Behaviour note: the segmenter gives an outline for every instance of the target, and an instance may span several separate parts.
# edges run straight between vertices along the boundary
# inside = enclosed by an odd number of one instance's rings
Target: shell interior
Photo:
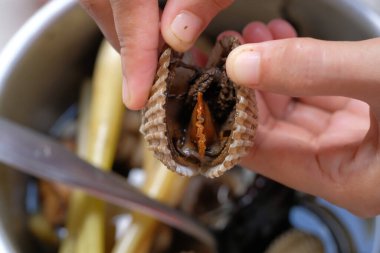
[[[215,44],[210,56],[207,65],[203,68],[191,63],[186,55],[180,54],[168,48],[161,55],[156,79],[147,105],[144,110],[141,131],[145,134],[145,138],[157,157],[170,169],[184,175],[190,176],[200,173],[209,177],[215,177],[234,166],[253,144],[253,139],[257,123],[257,114],[254,94],[252,90],[235,85],[227,76],[225,68],[225,61],[230,51],[240,44],[235,37],[226,37]]]

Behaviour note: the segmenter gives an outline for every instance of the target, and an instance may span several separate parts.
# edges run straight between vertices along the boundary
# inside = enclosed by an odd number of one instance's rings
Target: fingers
[[[245,26],[242,33],[245,40],[249,43],[256,43],[273,40],[289,38],[293,38],[297,36],[297,34],[293,27],[286,21],[282,19],[275,19],[271,21],[266,25],[261,22],[252,22]]]
[[[131,109],[139,109],[143,107],[147,99],[154,76],[157,65],[157,54],[159,42],[159,14],[157,1],[129,0],[97,0],[93,1],[87,0],[80,0],[85,10],[93,17],[104,34],[116,49],[120,49],[122,61],[124,78],[123,85],[123,100],[127,107]],[[200,34],[217,13],[231,4],[234,0],[212,0],[206,1],[200,0],[182,1],[170,0],[166,5],[162,18],[162,32],[165,39],[173,48],[182,51],[189,49]]]
[[[321,176],[316,177],[311,174],[318,172],[318,165],[314,155],[315,151],[313,145],[313,135],[303,132],[302,128],[283,122],[280,124],[266,124],[258,128],[254,147],[253,155],[249,155],[244,158],[242,165],[281,183],[301,191],[311,193],[317,193],[320,186]],[[314,185],[306,184],[305,182],[314,182]]]
[[[273,40],[273,36],[271,32],[265,24],[261,22],[251,22],[244,28],[242,34],[247,43],[256,43]]]
[[[232,51],[227,60],[227,72],[231,79],[242,85],[263,90],[294,96],[323,95],[335,95],[346,96],[361,99],[368,102],[377,103],[380,90],[380,73],[378,69],[380,62],[380,39],[375,39],[358,42],[332,42],[303,38],[279,40],[256,44],[247,44],[239,47]]]
[[[298,102],[293,102],[292,105],[288,111],[284,116],[283,119],[290,123],[294,124],[308,130],[316,136],[324,132],[329,123],[331,118],[331,114],[317,107]]]
[[[278,30],[291,30],[285,27],[290,26],[287,22],[282,20],[278,20],[278,22],[274,23],[271,22],[267,25],[261,22],[251,22],[244,28],[242,33],[244,41],[248,43],[255,43],[267,41],[272,40],[278,35],[276,34]],[[291,97],[278,94],[266,93],[262,95],[265,99],[268,109],[274,117],[282,118],[287,109],[288,105],[291,101]],[[289,36],[294,36],[293,32],[286,35]],[[274,29],[270,30],[269,27],[270,23]]]
[[[376,72],[368,66],[368,59],[363,61],[369,55],[349,55],[354,46],[350,43],[341,43],[346,47],[342,52],[338,52],[340,47],[331,42],[323,45],[319,41],[307,39],[295,40],[281,40],[295,35],[295,31],[289,28],[289,24],[281,21],[274,21],[265,26],[257,23],[251,24],[244,29],[243,36],[246,42],[259,42],[264,41],[262,34],[270,34],[275,41],[248,45],[244,53],[253,54],[258,51],[258,55],[245,57],[250,61],[258,64],[259,69],[249,68],[240,73],[233,68],[229,76],[239,83],[239,78],[244,78],[241,83],[249,87],[258,88],[256,92],[260,115],[260,126],[257,131],[255,146],[251,154],[244,159],[243,165],[259,173],[298,190],[322,197],[359,214],[366,215],[380,209],[372,204],[375,197],[368,197],[367,190],[377,184],[373,173],[366,173],[359,169],[369,168],[377,143],[378,130],[368,124],[368,104],[358,100],[340,97],[302,97],[294,101],[288,96],[307,95],[331,95],[354,94],[353,96],[366,96],[366,89],[373,92],[376,88]],[[360,87],[363,83],[356,83],[359,79],[347,80],[339,70],[338,63],[343,64],[349,71],[358,70],[366,86],[372,83],[373,87]],[[245,64],[233,62],[239,57],[231,55],[227,61],[227,72],[232,66],[242,68]],[[252,72],[258,75],[256,82],[252,82]],[[260,91],[259,89],[279,93],[275,94]],[[348,55],[353,61],[347,64]],[[371,55],[375,53],[372,44]],[[366,138],[370,145],[364,145]],[[370,45],[363,42],[368,50]],[[366,67],[359,66],[366,63]],[[371,129],[375,132],[371,136]],[[243,46],[234,51],[239,51]],[[359,64],[354,60],[360,60]]]
[[[212,19],[214,17],[222,10],[230,5],[234,0],[189,0],[185,1],[169,0],[166,5],[161,20],[161,32],[166,42],[173,48],[178,51],[187,51],[193,44],[202,31],[203,31]]]
[[[294,100],[290,97],[279,94],[271,93],[266,92],[261,95],[265,102],[267,109],[274,118],[279,120],[283,120],[303,128],[314,134],[319,134],[327,124],[330,115],[331,114],[320,109]],[[243,36],[246,42],[262,42],[275,39],[283,39],[297,36],[295,30],[286,21],[279,19],[270,21],[267,26],[261,22],[252,22],[245,27],[243,31]]]
[[[131,109],[139,109],[143,107],[147,99],[153,81],[157,63],[157,51],[159,43],[159,14],[157,1],[129,0],[80,0],[81,5],[94,20],[97,24],[107,39],[112,44],[114,48],[120,51],[124,77],[122,94],[124,103]]]
[[[328,112],[335,112],[339,110],[347,110],[353,113],[364,117],[368,119],[368,112],[369,108],[368,104],[362,101],[345,97],[329,96],[314,96],[310,97],[302,97],[298,100],[306,104],[317,107],[324,110]]]
[[[282,120],[270,117],[266,106],[268,102],[265,93],[256,92],[258,104],[265,117],[260,118],[260,126],[257,131],[253,153],[244,159],[242,165],[283,184],[304,192],[319,196],[348,208],[353,206],[354,200],[341,197],[351,188],[350,178],[357,180],[351,171],[357,171],[348,166],[350,159],[358,156],[357,149],[368,129],[368,121],[346,110],[333,115],[322,110],[315,111],[315,107],[300,103],[295,105],[285,116],[287,120]],[[314,134],[319,130],[320,134]]]
[[[270,21],[267,26],[269,30],[270,30],[273,37],[273,39],[277,40],[280,39],[293,38],[297,37],[297,34],[294,28],[286,21],[282,19],[275,19],[271,21]]]
[[[124,80],[123,83],[123,100],[127,107],[131,109],[139,109],[143,107],[148,97],[151,86],[153,82],[157,64],[159,37],[159,13],[157,1],[131,0],[110,0],[115,21],[116,32],[117,32],[123,69]]]
[[[321,109],[325,110],[329,112],[335,112],[335,111],[343,109],[351,99],[346,97],[328,96],[313,96],[309,97],[303,97],[299,98],[300,101],[306,104],[313,106],[315,106]]]
[[[260,115],[260,126],[257,131],[255,148],[252,155],[246,157],[243,163],[246,167],[291,187],[295,188],[304,192],[326,197],[330,196],[330,200],[335,200],[335,198],[331,198],[331,191],[335,197],[340,194],[341,190],[339,184],[335,184],[331,182],[328,175],[321,170],[318,158],[315,155],[321,146],[318,136],[327,128],[330,123],[331,112],[322,108],[315,107],[313,103],[321,103],[321,101],[309,101],[309,104],[302,100],[296,101],[287,96],[265,92],[256,92]],[[287,23],[278,22],[267,25],[255,22],[248,25],[243,32],[243,36],[246,42],[261,42],[270,39],[280,39],[295,36],[295,32],[287,28]],[[343,102],[347,105],[348,99],[338,102],[339,109],[344,108]]]
[[[79,2],[83,8],[92,18],[96,23],[104,35],[114,48],[118,50],[120,49],[120,47],[115,27],[112,10],[109,0],[80,0]]]

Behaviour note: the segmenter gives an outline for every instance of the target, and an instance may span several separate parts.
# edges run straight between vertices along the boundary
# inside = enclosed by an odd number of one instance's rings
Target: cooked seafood
[[[152,88],[151,94],[146,107],[143,112],[141,131],[145,136],[149,146],[154,152],[156,157],[164,163],[169,169],[186,176],[193,176],[199,173],[209,177],[218,177],[238,163],[253,145],[253,141],[257,124],[257,109],[253,90],[236,85],[228,78],[225,68],[225,62],[229,52],[239,45],[239,39],[230,36],[218,41],[212,51],[207,64],[205,68],[201,68],[189,61],[188,53],[180,54],[168,47],[161,55],[155,82]]]

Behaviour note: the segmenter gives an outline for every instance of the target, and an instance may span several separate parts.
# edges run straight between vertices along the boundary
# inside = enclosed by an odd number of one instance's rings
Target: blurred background
[[[0,50],[11,37],[31,15],[47,2],[49,0],[0,0],[0,15],[1,19],[0,28]],[[380,13],[380,6],[379,1],[375,0],[354,0],[354,1],[367,6]]]
[[[99,57],[99,47],[103,38],[94,24],[72,0],[0,0],[0,115],[53,136],[71,149],[79,145],[75,139],[79,131],[78,114],[84,88],[95,78],[93,72]],[[185,197],[177,199],[176,208],[189,214],[212,230],[219,243],[219,253],[256,252],[356,252],[371,253],[380,252],[380,232],[375,219],[362,219],[323,200],[290,189],[240,168],[213,182],[199,178],[184,183],[186,189],[179,188]],[[212,22],[203,35],[204,41],[212,41],[219,32],[228,29],[240,30],[245,24],[253,20],[267,21],[280,17],[287,19],[295,26],[300,35],[331,40],[358,40],[380,36],[380,0],[236,0],[235,4],[221,14]],[[32,178],[0,164],[0,253],[39,252],[71,252],[62,248],[62,243],[68,236],[69,229],[65,223],[72,189]],[[129,229],[134,223],[140,229],[148,223],[141,225],[138,216],[116,207],[107,207],[108,213],[105,244],[106,252],[171,252],[190,250],[197,252],[208,252],[205,248],[179,232],[163,227],[156,228],[155,232],[144,234],[143,238],[153,240],[151,248],[145,249],[119,245],[128,243],[116,234],[118,230],[123,230],[126,238],[138,238]],[[114,172],[126,177],[129,182],[138,184],[143,173],[139,169],[146,159],[138,136],[139,114],[126,111],[123,115],[121,132],[114,163],[110,166]],[[304,242],[296,249],[286,251],[282,248],[295,242]],[[135,148],[142,152],[132,152],[130,147]],[[163,182],[168,186],[173,187],[170,182]],[[141,240],[131,240],[140,245]],[[84,250],[75,252],[94,252]]]

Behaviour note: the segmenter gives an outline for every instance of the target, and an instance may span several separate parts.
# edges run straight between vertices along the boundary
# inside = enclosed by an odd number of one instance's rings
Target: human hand
[[[157,67],[157,57],[160,41],[160,28],[164,39],[171,47],[178,51],[184,51],[190,48],[199,35],[217,13],[231,4],[234,0],[190,0],[184,1],[168,0],[160,19],[160,14],[157,0],[141,1],[143,0],[80,0],[81,4],[86,11],[95,21],[105,36],[116,49],[120,52],[124,77],[123,82],[123,100],[126,106],[132,109],[141,109],[147,100]]]
[[[259,111],[259,125],[255,146],[251,154],[243,161],[244,165],[259,173],[291,187],[323,198],[362,216],[372,216],[380,213],[380,196],[377,189],[380,185],[380,130],[379,126],[380,114],[380,38],[356,42],[329,42],[306,38],[295,38],[295,32],[289,24],[278,19],[267,25],[254,23],[247,26],[243,32],[243,38],[247,43],[276,39],[268,42],[243,45],[232,51],[227,60],[227,71],[231,79],[240,84],[256,89]]]

